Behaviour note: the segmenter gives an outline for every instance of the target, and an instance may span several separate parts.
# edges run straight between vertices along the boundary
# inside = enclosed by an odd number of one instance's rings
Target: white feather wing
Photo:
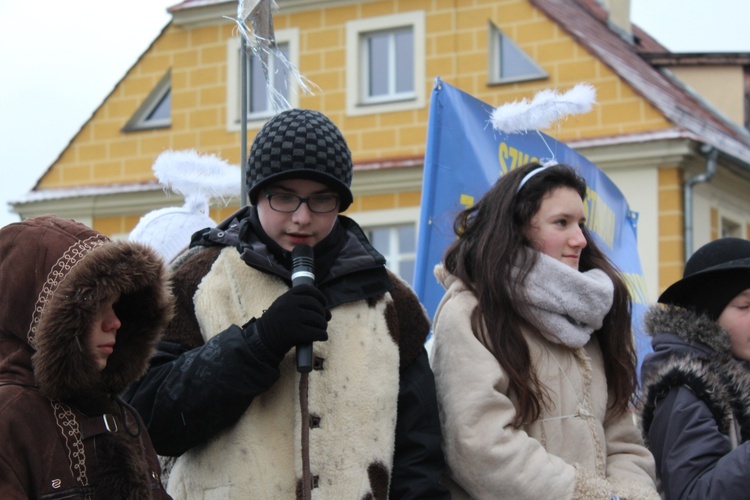
[[[241,188],[241,172],[238,166],[232,165],[215,155],[209,154],[200,155],[194,150],[167,150],[159,155],[152,167],[156,177],[161,185],[187,197],[201,196],[206,198],[240,196]]]
[[[546,89],[537,93],[531,101],[524,99],[505,104],[494,109],[491,114],[490,121],[496,130],[508,133],[547,129],[556,122],[571,114],[581,114],[589,112],[596,100],[596,89],[589,84],[579,83],[563,95],[551,89]]]

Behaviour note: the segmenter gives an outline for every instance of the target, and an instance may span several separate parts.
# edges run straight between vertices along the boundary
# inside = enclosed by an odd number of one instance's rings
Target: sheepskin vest
[[[177,459],[170,475],[168,491],[177,498],[295,498],[302,473],[300,441],[302,425],[310,426],[310,466],[315,485],[313,498],[364,498],[370,495],[380,498],[386,497],[393,462],[399,375],[399,347],[389,326],[395,304],[389,292],[376,298],[345,303],[332,308],[328,325],[329,341],[314,343],[314,369],[309,375],[309,402],[310,422],[301,422],[299,406],[299,375],[295,369],[294,349],[280,362],[280,380],[265,393],[255,398],[246,412],[235,425],[205,444],[190,450]],[[203,278],[194,297],[195,314],[202,332],[220,332],[230,323],[243,324],[252,316],[258,317],[289,287],[280,277],[255,270],[238,257],[237,248],[225,247],[220,252],[209,273]],[[373,492],[373,484],[381,486]],[[364,377],[353,373],[367,373]]]

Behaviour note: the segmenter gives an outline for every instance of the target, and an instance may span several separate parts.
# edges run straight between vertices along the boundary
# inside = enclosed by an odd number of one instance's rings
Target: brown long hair
[[[537,419],[547,401],[546,389],[532,368],[529,348],[521,330],[522,326],[539,329],[527,319],[532,317],[526,302],[518,299],[525,293],[524,281],[536,262],[538,254],[524,249],[534,246],[524,234],[547,194],[559,187],[572,187],[585,201],[586,197],[586,182],[572,167],[558,164],[537,172],[519,189],[523,177],[542,166],[534,161],[502,176],[477,204],[460,212],[453,223],[457,238],[447,250],[444,259],[445,268],[460,279],[476,296],[478,303],[471,315],[471,323],[474,334],[493,354],[508,376],[510,389],[518,398],[517,414],[513,424],[517,427]],[[631,300],[625,282],[613,264],[595,244],[588,230],[584,228],[583,233],[587,242],[579,260],[579,270],[583,272],[596,268],[605,272],[614,284],[614,300],[601,328],[596,333],[602,351],[608,387],[614,398],[611,406],[618,412],[627,410],[637,387],[636,356],[631,327]],[[521,269],[514,278],[513,271],[514,263]]]

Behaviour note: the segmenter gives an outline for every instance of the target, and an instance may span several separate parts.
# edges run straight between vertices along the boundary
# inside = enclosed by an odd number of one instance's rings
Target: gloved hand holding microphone
[[[294,248],[292,255],[292,267],[291,271],[292,287],[277,299],[256,323],[259,337],[268,350],[280,359],[294,346],[297,346],[297,370],[304,373],[312,370],[312,341],[324,341],[328,339],[327,324],[331,317],[330,312],[325,308],[326,302],[325,297],[315,286],[313,249],[309,246],[301,245]]]

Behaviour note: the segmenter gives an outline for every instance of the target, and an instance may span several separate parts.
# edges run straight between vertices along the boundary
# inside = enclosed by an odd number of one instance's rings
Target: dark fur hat
[[[729,302],[740,293],[750,287],[750,241],[727,237],[708,243],[696,251],[686,263],[683,278],[667,288],[657,302],[683,307],[705,315],[716,321]]]

